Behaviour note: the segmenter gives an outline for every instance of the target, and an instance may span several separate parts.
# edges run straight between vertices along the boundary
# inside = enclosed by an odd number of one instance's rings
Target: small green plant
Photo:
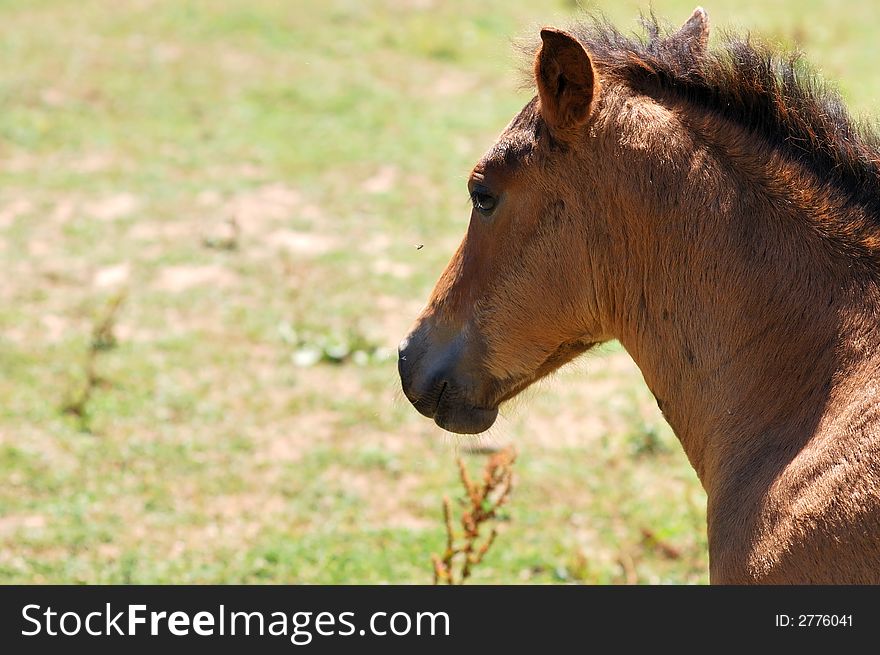
[[[443,498],[443,515],[447,539],[446,547],[442,555],[432,554],[434,584],[463,584],[471,574],[473,568],[479,565],[497,537],[497,529],[494,523],[500,518],[499,510],[508,500],[512,491],[513,467],[516,457],[516,451],[513,445],[490,455],[484,470],[482,483],[473,483],[462,458],[457,459],[462,485],[465,491],[464,507],[459,521],[462,529],[462,535],[456,534],[453,522],[451,503],[448,495]],[[493,523],[488,536],[481,541],[481,528],[486,523]]]
[[[358,331],[351,329],[345,332],[323,332],[294,329],[288,322],[280,323],[278,330],[282,340],[291,345],[294,349],[290,359],[297,367],[306,368],[320,363],[337,365],[351,363],[362,366],[372,362],[385,362],[396,356],[393,350],[379,346]]]
[[[235,251],[239,249],[241,233],[241,228],[235,217],[231,217],[224,222],[224,228],[222,232],[218,234],[203,237],[202,242],[203,246],[209,249],[225,251]]]
[[[115,332],[116,322],[119,311],[125,298],[125,291],[118,293],[112,297],[94,323],[88,348],[83,365],[82,383],[69,394],[67,399],[62,406],[63,413],[75,416],[79,423],[80,430],[84,432],[91,432],[89,404],[96,389],[105,382],[97,373],[97,360],[100,353],[115,348],[118,342]]]
[[[118,313],[125,298],[125,291],[116,294],[110,299],[101,315],[99,315],[93,327],[91,336],[90,351],[92,353],[109,350],[113,348],[117,345],[117,338],[115,333],[116,323],[118,317]]]

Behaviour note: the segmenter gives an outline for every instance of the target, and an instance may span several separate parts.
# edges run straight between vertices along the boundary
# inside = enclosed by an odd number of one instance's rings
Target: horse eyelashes
[[[476,190],[471,193],[471,201],[475,210],[486,216],[492,213],[495,208],[497,202],[494,196],[488,193],[478,190]]]

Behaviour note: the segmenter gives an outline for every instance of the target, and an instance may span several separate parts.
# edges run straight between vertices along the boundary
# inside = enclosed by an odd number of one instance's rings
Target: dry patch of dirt
[[[11,173],[20,174],[26,174],[51,170],[64,170],[86,175],[114,170],[128,169],[131,165],[124,160],[115,152],[103,150],[59,154],[45,155],[24,151],[16,152],[4,160],[4,169]],[[50,88],[43,91],[41,99],[43,103],[52,106],[68,105],[73,98],[62,91]]]
[[[61,443],[55,434],[49,432],[44,428],[34,426],[24,421],[13,431],[0,431],[0,446],[6,445],[24,449],[29,453],[37,454],[41,464],[46,466],[61,475],[71,473],[79,470],[82,464],[72,452],[68,445]],[[18,470],[13,470],[4,481],[4,484],[15,486],[24,484],[28,481],[24,473]],[[60,394],[56,399],[50,395],[45,398],[45,402],[53,404],[61,399]]]
[[[111,266],[103,267],[97,270],[93,276],[92,283],[95,288],[102,289],[109,289],[122,286],[128,282],[131,272],[131,267],[129,263],[123,263]]]
[[[296,255],[317,256],[328,252],[337,246],[338,238],[318,230],[292,229],[290,223],[317,223],[324,217],[320,207],[307,201],[299,190],[281,183],[269,183],[225,199],[219,191],[206,188],[196,196],[195,203],[202,218],[189,224],[185,231],[190,234],[202,232],[202,237],[217,238],[221,232],[228,240],[231,232],[235,240],[241,237],[244,251],[254,252],[253,246],[268,252],[288,252]],[[172,228],[162,226],[151,231],[147,229],[139,229],[132,235],[142,238],[154,236],[174,236]]]
[[[453,96],[460,96],[473,90],[478,86],[479,78],[473,75],[458,71],[447,71],[436,78],[429,88],[432,93],[439,97],[445,98]]]
[[[337,399],[344,398],[362,398],[366,391],[361,383],[360,377],[348,366],[317,365],[309,368],[298,369],[296,383],[298,387],[319,391],[325,394],[330,394]]]
[[[419,10],[424,11],[432,8],[437,5],[437,0],[393,0],[391,6],[397,9],[408,10]]]
[[[209,496],[205,506],[205,515],[216,521],[224,523],[239,520],[243,517],[254,516],[259,516],[262,523],[266,523],[266,517],[283,513],[284,509],[284,500],[279,494],[265,492],[246,491],[239,493]]]
[[[48,313],[41,316],[40,320],[44,329],[42,336],[45,343],[56,343],[60,341],[74,329],[72,322],[65,318],[55,314]]]
[[[69,165],[70,169],[78,173],[89,174],[104,172],[119,167],[119,162],[115,156],[108,152],[92,152],[88,153],[84,153],[72,159]]]
[[[393,189],[398,179],[398,169],[390,165],[382,165],[375,174],[363,182],[361,186],[364,191],[370,194],[374,194],[387,193]]]
[[[44,528],[47,524],[46,517],[41,515],[7,515],[0,518],[0,536],[12,534],[21,530],[36,530]]]
[[[285,420],[278,420],[268,424],[257,426],[251,435],[256,451],[256,459],[258,463],[272,466],[283,465],[297,462],[312,448],[328,441],[332,438],[338,417],[336,413],[328,410],[317,410],[309,412],[299,412]]]
[[[284,515],[284,501],[281,495],[267,490],[266,492],[252,491],[243,491],[238,493],[208,496],[206,502],[199,504],[198,508],[194,507],[192,502],[186,502],[187,508],[179,507],[180,511],[195,511],[205,521],[197,525],[181,525],[163,530],[167,545],[169,558],[177,558],[189,551],[202,551],[208,543],[213,548],[240,548],[247,543],[254,540],[265,527],[280,522],[275,518]]]
[[[0,229],[8,228],[21,216],[31,213],[34,208],[34,204],[28,198],[17,198],[0,207]]]
[[[412,276],[413,270],[411,265],[401,262],[396,262],[386,258],[378,258],[373,261],[372,268],[373,272],[377,274],[386,274],[399,279],[406,279]]]
[[[224,48],[219,54],[218,63],[225,71],[236,74],[242,75],[246,75],[259,66],[265,65],[265,62],[253,54],[246,52],[232,49],[226,44]]]
[[[230,206],[233,215],[245,233],[252,232],[262,233],[267,223],[274,223],[288,219],[293,218],[295,210],[303,204],[302,195],[296,189],[282,184],[277,183],[262,186],[251,191],[240,193],[231,199]]]
[[[184,239],[190,239],[195,243],[200,230],[194,221],[175,220],[174,221],[142,221],[133,224],[128,232],[128,237],[134,240],[145,241],[174,241]]]
[[[279,230],[268,234],[265,240],[271,246],[278,249],[301,255],[315,256],[323,254],[333,249],[335,241],[328,236],[314,233],[291,230]]]
[[[110,195],[88,203],[84,206],[83,210],[85,214],[103,221],[114,221],[129,216],[139,207],[140,203],[139,199],[134,194],[122,192]]]
[[[238,276],[221,266],[212,264],[210,265],[181,265],[167,266],[160,269],[159,274],[154,284],[159,290],[173,293],[177,293],[201,286],[226,287],[234,285],[238,280]]]
[[[50,214],[50,219],[52,223],[61,224],[68,222],[74,215],[77,208],[77,204],[75,200],[69,197],[63,197],[57,200]]]
[[[322,473],[321,479],[328,489],[338,489],[364,500],[365,509],[363,522],[370,525],[382,525],[390,528],[423,529],[431,526],[435,522],[415,515],[406,508],[407,500],[413,501],[421,482],[419,475],[413,474],[393,475],[383,470],[367,471],[337,465],[329,467]]]
[[[386,251],[393,245],[393,240],[387,233],[381,232],[376,232],[368,237],[364,244],[364,252],[372,255]]]

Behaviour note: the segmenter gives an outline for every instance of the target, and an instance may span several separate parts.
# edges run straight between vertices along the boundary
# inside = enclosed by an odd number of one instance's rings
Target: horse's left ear
[[[589,54],[575,37],[568,33],[554,28],[543,28],[540,33],[542,44],[535,61],[535,74],[540,102],[541,114],[552,130],[565,131],[576,127],[585,122],[589,115],[591,104],[598,91],[598,81]]]
[[[701,7],[696,7],[691,16],[680,29],[666,38],[664,42],[677,44],[682,46],[694,56],[701,56],[705,54],[708,48],[709,32],[709,21],[707,12]]]

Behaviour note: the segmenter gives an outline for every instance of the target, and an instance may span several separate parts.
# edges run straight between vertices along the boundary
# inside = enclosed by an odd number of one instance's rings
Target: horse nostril
[[[409,335],[400,342],[398,349],[398,359],[397,366],[404,392],[408,398],[419,395],[412,388],[415,381],[416,373],[416,365],[419,359],[415,352],[413,339]]]
[[[460,349],[454,341],[437,343],[428,337],[428,329],[422,323],[404,337],[399,344],[397,366],[404,394],[419,412],[432,419],[441,401],[447,402],[449,394],[455,387],[455,371]]]

